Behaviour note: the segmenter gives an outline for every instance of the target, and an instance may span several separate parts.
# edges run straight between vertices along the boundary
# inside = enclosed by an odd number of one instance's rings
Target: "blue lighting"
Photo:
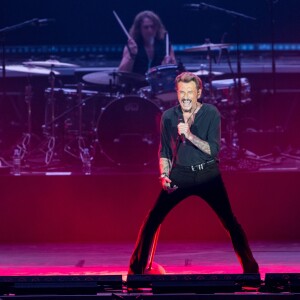
[[[5,49],[7,54],[25,54],[36,53],[66,53],[70,54],[87,53],[104,53],[121,54],[123,50],[124,45],[37,45],[21,45],[17,46],[9,46]],[[258,52],[271,51],[273,46],[269,43],[261,43],[257,44],[251,43],[244,43],[239,45],[240,51],[251,52]],[[274,46],[274,50],[279,51],[300,51],[300,44],[276,43]],[[175,52],[183,52],[185,49],[196,46],[198,46],[194,44],[174,44],[173,47]],[[236,51],[237,45],[231,44],[228,49],[231,51]]]

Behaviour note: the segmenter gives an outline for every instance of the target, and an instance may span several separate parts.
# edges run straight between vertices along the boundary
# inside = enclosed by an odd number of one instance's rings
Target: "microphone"
[[[32,20],[32,25],[35,26],[46,26],[50,24],[50,23],[54,23],[56,20],[51,18],[39,19],[37,18]]]
[[[180,137],[183,144],[186,144],[186,138],[184,134],[181,134]],[[182,117],[179,117],[178,122],[179,123],[185,123]]]

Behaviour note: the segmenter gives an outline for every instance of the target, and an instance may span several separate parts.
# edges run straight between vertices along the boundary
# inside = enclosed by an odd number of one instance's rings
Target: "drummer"
[[[144,75],[149,69],[155,66],[167,64],[176,64],[176,61],[173,49],[168,40],[167,32],[158,15],[151,11],[143,11],[136,15],[132,26],[130,29],[129,33],[132,38],[128,39],[128,42],[123,51],[123,56],[120,64],[118,70],[122,72],[131,72]]]

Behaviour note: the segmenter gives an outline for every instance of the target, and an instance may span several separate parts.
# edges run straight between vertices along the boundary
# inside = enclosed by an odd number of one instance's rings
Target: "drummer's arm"
[[[118,71],[129,72],[131,72],[132,71],[135,59],[134,55],[131,55],[129,51],[127,46],[125,46],[123,51],[123,55],[122,59],[118,68]]]
[[[165,56],[163,62],[162,60],[162,65],[167,64],[176,64],[176,60],[174,50],[172,46],[171,46],[169,54],[169,56]]]

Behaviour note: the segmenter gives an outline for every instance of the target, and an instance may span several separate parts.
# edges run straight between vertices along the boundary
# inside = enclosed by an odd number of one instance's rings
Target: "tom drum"
[[[177,65],[162,65],[151,68],[147,74],[146,72],[146,78],[150,85],[152,95],[158,99],[164,102],[177,101],[177,97],[175,89],[175,80],[176,76],[180,73]]]

